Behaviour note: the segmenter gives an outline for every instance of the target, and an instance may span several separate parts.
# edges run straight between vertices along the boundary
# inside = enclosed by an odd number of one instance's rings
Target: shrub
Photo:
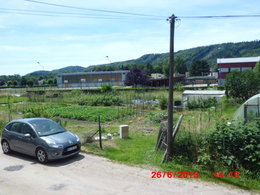
[[[0,120],[0,137],[2,134],[2,130],[4,127],[6,123],[6,122]]]
[[[256,74],[252,71],[247,71],[241,72],[233,71],[235,72],[231,72],[227,77],[225,83],[225,88],[227,96],[229,96],[237,99],[241,101],[244,101],[248,99],[252,96],[258,93],[259,89],[259,79],[258,79]]]
[[[222,161],[226,165],[232,168],[238,168],[239,165],[241,165],[246,169],[254,171],[258,169],[259,172],[260,152],[260,127],[259,122],[253,123],[243,124],[245,123],[228,124],[225,122],[217,124],[216,130],[212,132],[209,136],[209,141],[212,153],[211,154],[215,161]]]
[[[180,131],[177,135],[173,145],[174,154],[175,158],[178,156],[185,156],[190,162],[194,162],[194,164],[197,160],[198,155],[199,145],[198,143],[201,143],[202,139],[200,138],[202,137],[199,133],[195,132],[191,133],[186,131],[182,132]]]
[[[105,96],[101,96],[95,99],[94,100],[91,104],[91,106],[121,106],[123,102],[121,98],[117,96],[109,95],[103,95]]]
[[[121,106],[123,103],[123,101],[120,96],[115,96],[111,94],[107,94],[109,95],[105,95],[89,96],[83,96],[78,99],[77,102],[80,105],[97,106]]]
[[[185,157],[187,159],[192,163],[196,163],[202,166],[207,169],[215,170],[219,170],[219,168],[224,168],[228,170],[236,170],[242,168],[256,177],[260,177],[260,170],[259,166],[260,158],[260,118],[258,120],[252,123],[236,123],[232,124],[225,121],[218,123],[215,129],[209,133],[192,132],[188,132],[184,129],[178,133],[175,140],[173,144],[174,152],[174,158],[177,159],[181,157]]]
[[[164,97],[160,98],[159,103],[160,109],[163,110],[167,109],[168,103],[168,102],[167,98],[163,96]]]
[[[205,108],[209,108],[217,105],[217,101],[215,97],[211,98],[205,99],[200,98],[196,100],[192,100],[188,101],[187,107],[189,108],[187,109]]]
[[[154,114],[156,115],[152,114],[151,114],[149,118],[150,118],[150,120],[154,122],[159,123],[163,121],[167,120],[168,116],[168,114],[166,113],[162,113],[160,114]]]
[[[183,91],[184,89],[183,85],[179,82],[177,82],[174,87],[176,87],[174,88],[178,91]]]
[[[112,85],[110,84],[103,84],[101,87],[101,92],[104,93],[110,92],[114,89],[112,89]]]

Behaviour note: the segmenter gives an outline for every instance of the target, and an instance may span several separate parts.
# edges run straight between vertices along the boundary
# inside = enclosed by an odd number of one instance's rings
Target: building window
[[[98,78],[98,82],[102,82],[102,81],[101,77],[99,80]]]
[[[229,72],[229,68],[221,68],[220,67],[219,72]]]
[[[242,66],[241,71],[245,71],[250,70],[253,68],[251,67],[243,67]]]
[[[230,72],[235,71],[236,71],[240,72],[240,68],[230,68]]]
[[[64,80],[65,85],[67,82],[68,84],[68,80]]]

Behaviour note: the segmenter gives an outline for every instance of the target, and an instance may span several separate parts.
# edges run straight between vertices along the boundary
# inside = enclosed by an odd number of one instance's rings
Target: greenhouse
[[[243,121],[248,122],[260,117],[260,94],[257,94],[249,99],[242,105],[240,107],[235,114],[234,119],[235,120],[245,120]]]

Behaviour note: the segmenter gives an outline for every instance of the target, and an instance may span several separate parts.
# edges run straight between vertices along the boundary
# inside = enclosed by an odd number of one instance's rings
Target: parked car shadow
[[[38,163],[37,159],[34,157],[24,154],[12,151],[10,154],[7,155],[14,158],[17,158],[22,159],[22,160],[31,162],[31,164],[33,164]]]
[[[74,162],[83,160],[86,157],[82,154],[78,154],[78,155],[73,156],[63,159],[61,159],[50,161],[45,164],[44,165],[52,167],[58,167],[63,166],[74,163]]]
[[[83,160],[85,157],[84,155],[80,153],[80,154],[63,159],[61,159],[50,161],[45,164],[42,164],[42,165],[46,166],[55,167],[65,166],[73,163],[77,161]],[[31,164],[41,164],[37,161],[36,157],[34,157],[24,154],[12,151],[12,153],[7,155],[11,156],[10,157],[22,159],[22,160],[31,162]]]

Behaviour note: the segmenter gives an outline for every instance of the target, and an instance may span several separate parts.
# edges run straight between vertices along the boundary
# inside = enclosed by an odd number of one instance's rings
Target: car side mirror
[[[32,136],[28,133],[27,132],[24,136],[24,137],[29,138]]]

